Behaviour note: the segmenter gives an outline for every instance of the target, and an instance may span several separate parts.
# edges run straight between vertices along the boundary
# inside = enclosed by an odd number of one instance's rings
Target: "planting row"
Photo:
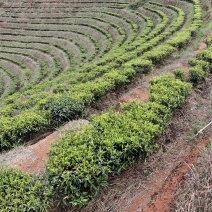
[[[149,88],[150,102],[142,104],[137,102],[122,105],[122,113],[109,112],[92,118],[90,126],[85,128],[81,133],[68,135],[65,137],[51,149],[47,166],[47,175],[45,180],[46,184],[42,186],[39,181],[26,174],[8,169],[0,169],[1,184],[0,189],[0,209],[4,211],[15,211],[19,210],[26,211],[46,211],[53,197],[56,204],[67,204],[83,207],[99,193],[102,188],[107,186],[108,176],[120,173],[130,165],[134,164],[138,158],[144,158],[158,146],[154,143],[154,138],[162,133],[166,127],[174,111],[175,111],[185,103],[186,98],[190,91],[191,85],[169,76],[162,76],[152,80]]]
[[[0,113],[1,117],[1,131],[0,135],[1,141],[1,148],[10,148],[17,143],[22,141],[35,133],[40,132],[47,129],[47,128],[57,126],[68,120],[76,118],[83,115],[85,108],[93,102],[104,96],[122,84],[124,84],[132,80],[137,73],[146,73],[151,69],[152,65],[161,61],[168,57],[172,52],[176,51],[175,43],[172,46],[172,42],[173,37],[179,37],[180,41],[181,31],[185,32],[185,29],[184,29],[173,35],[172,34],[181,27],[184,21],[184,14],[180,9],[175,9],[179,14],[175,22],[172,22],[168,30],[159,34],[160,30],[157,30],[158,35],[157,35],[139,47],[142,54],[140,57],[133,57],[134,59],[127,63],[121,62],[119,57],[116,62],[111,62],[104,66],[95,64],[81,68],[81,73],[77,73],[74,71],[67,74],[65,78],[62,77],[54,81],[59,83],[52,84],[50,82],[36,86],[35,90],[24,91],[22,95],[18,94],[18,93],[2,101],[2,109]],[[190,28],[187,28],[186,31],[191,35],[201,24],[201,14],[199,2],[195,0],[195,11],[193,21]],[[161,28],[167,25],[167,17],[164,13],[153,10],[157,13],[160,13],[163,19]],[[42,86],[48,89],[51,87],[54,94],[47,92],[37,92]],[[163,39],[170,38],[163,44],[158,45]],[[184,46],[187,42],[183,42]],[[122,65],[120,69],[120,64]],[[66,80],[64,84],[64,79]]]
[[[135,163],[139,159],[145,159],[149,153],[157,148],[154,138],[163,133],[170,120],[173,113],[179,108],[183,106],[191,89],[191,84],[181,81],[170,76],[161,76],[151,80],[149,90],[149,102],[143,103],[133,102],[121,105],[121,113],[111,112],[105,113],[101,115],[92,117],[90,125],[77,134],[69,134],[62,138],[62,140],[53,146],[50,152],[46,175],[41,183],[38,178],[29,175],[18,171],[5,168],[0,168],[0,209],[2,212],[13,211],[47,211],[52,203],[52,199],[54,199],[54,204],[70,204],[73,206],[83,207],[99,193],[103,187],[107,187],[107,183],[109,176],[119,174],[129,166]],[[196,78],[193,78],[193,67],[197,67],[207,73],[208,71],[212,72],[212,35],[207,40],[208,48],[200,52],[195,59],[191,59],[189,62],[191,66],[190,73],[190,79],[196,84]],[[179,78],[181,72],[177,71],[176,74]]]
[[[19,25],[14,27],[10,25],[12,24],[7,24],[7,26],[5,26],[6,31],[1,31],[1,34],[8,35],[12,35],[9,37],[13,37],[15,35],[17,39],[17,35],[19,35],[20,39],[23,39],[18,41],[15,39],[18,44],[20,42],[25,45],[23,45],[23,46],[27,45],[26,50],[27,52],[29,48],[30,49],[35,49],[35,47],[30,47],[31,45],[36,44],[40,45],[45,43],[46,44],[50,44],[47,42],[40,41],[36,43],[32,41],[32,37],[34,39],[32,36],[27,43],[26,39],[28,39],[28,37],[27,35],[25,39],[23,36],[24,35],[23,33],[21,38],[21,33],[17,32],[19,27],[23,29],[23,26],[20,25],[22,23],[25,23],[24,19],[22,17],[21,21],[13,21],[14,18],[9,18],[7,21],[11,23],[19,24]],[[67,54],[68,56],[69,61],[71,62],[70,59],[72,59],[73,55],[70,51],[69,49],[57,44],[52,44]],[[44,75],[44,71],[41,70],[43,66],[44,67],[49,66],[50,69],[50,66],[48,62],[45,66],[43,64],[40,68],[41,72],[41,77],[38,79],[42,80],[41,79],[43,80],[46,75],[48,76],[47,72],[46,70]],[[90,39],[95,42],[96,46],[96,50],[94,51],[98,52],[100,48],[96,39]],[[11,48],[12,47],[12,43],[9,45],[2,43],[3,46],[9,48]],[[109,44],[105,50],[102,52],[106,52],[109,51],[111,44]],[[91,61],[93,58],[94,60],[95,55],[91,55],[88,59],[88,61]],[[97,30],[103,32],[102,29],[99,28],[94,26],[90,26]],[[13,53],[18,48],[23,48],[24,50],[24,47],[20,47],[20,44],[19,45],[19,46],[15,48],[13,47]],[[119,32],[120,33],[124,34],[124,32],[121,28],[117,28]],[[106,37],[110,39],[112,42],[112,40],[109,34],[105,32]],[[106,22],[104,20],[99,18],[96,18],[94,19],[102,22]],[[45,53],[50,53],[45,51],[47,50],[45,49],[39,49],[42,53],[42,51]],[[15,34],[10,30],[9,32],[8,29],[16,29],[16,30]],[[111,23],[111,27],[112,26],[118,27],[115,24]],[[58,49],[56,52],[56,55],[60,55]],[[55,58],[54,59],[54,63],[56,59],[57,64],[60,61]],[[6,39],[4,39],[5,42],[10,41],[8,38]],[[44,61],[40,61],[39,64],[40,65],[44,63],[42,62]],[[26,25],[24,25],[25,28],[24,29],[28,30],[26,27]],[[125,34],[123,39],[122,37],[122,40],[126,38]],[[46,36],[42,36],[42,41],[44,37],[48,37]],[[30,24],[34,24],[37,22],[33,22]],[[119,41],[119,43],[122,43],[124,41]],[[84,48],[80,46],[80,50]],[[50,21],[51,25],[55,23],[51,22]],[[39,32],[42,29],[38,29]],[[52,71],[48,71],[49,74]],[[51,78],[52,78],[55,76],[53,75]],[[32,83],[30,86],[31,86],[34,84]],[[64,41],[63,44],[61,45],[64,45]],[[28,87],[25,88],[29,88],[29,85]],[[85,24],[82,25],[85,26]],[[86,26],[88,26],[87,23]],[[35,28],[32,29],[35,30]],[[51,30],[50,30],[51,32],[53,31]],[[33,34],[35,34],[34,31]],[[30,46],[28,45],[29,43],[30,45]],[[26,53],[25,56],[27,56]],[[84,56],[81,57],[84,58]],[[63,59],[61,58],[60,58],[61,60]],[[62,23],[65,24],[67,23]]]

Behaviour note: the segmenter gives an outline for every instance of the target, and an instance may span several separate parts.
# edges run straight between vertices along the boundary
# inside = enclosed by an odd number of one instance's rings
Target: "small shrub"
[[[195,84],[196,84],[196,85],[201,83],[204,79],[206,75],[206,72],[204,72],[201,66],[194,66],[196,67],[191,67],[190,70],[190,81]]]
[[[149,89],[150,93],[150,101],[156,102],[165,106],[170,109],[171,112],[173,112],[177,109],[181,107],[185,102],[186,97],[187,97],[190,92],[192,86],[188,83],[183,82],[171,76],[165,76],[158,77],[151,80]]]
[[[77,119],[85,115],[85,106],[80,102],[71,98],[72,97],[66,96],[62,96],[57,99],[52,101],[46,105],[45,109],[50,111],[50,115],[51,125],[55,127],[57,127],[61,125],[63,123],[70,120]]]
[[[212,35],[211,35],[207,38],[206,42],[208,46],[211,46],[212,44]]]
[[[50,204],[50,191],[38,180],[28,174],[24,173],[20,171],[0,167],[0,204],[0,212],[29,212],[27,211],[35,212],[46,212],[49,204]]]
[[[142,59],[138,58],[134,59],[128,62],[123,66],[127,68],[132,68],[138,73],[147,73],[152,69],[153,65],[151,60]]]
[[[201,66],[204,71],[204,72],[208,72],[209,74],[210,70],[210,65],[211,67],[210,63],[203,60],[195,59],[193,58],[188,61],[189,65],[193,67],[196,66]]]
[[[212,63],[212,46],[198,53],[197,56],[198,59],[206,61],[210,63]]]
[[[48,112],[39,112],[31,110],[27,110],[22,113],[16,116],[12,117],[2,117],[0,120],[0,150],[5,149],[7,149],[15,146],[24,141],[24,140],[27,136],[31,136],[39,132],[39,133],[45,130],[49,123],[48,122],[49,115]]]
[[[185,80],[185,70],[181,69],[176,69],[174,72],[175,77],[180,80],[183,81]]]
[[[104,74],[104,79],[114,85],[114,87],[118,87],[118,86],[126,83],[130,81],[126,78],[128,77],[124,75],[121,71],[117,70],[114,70],[108,73]]]

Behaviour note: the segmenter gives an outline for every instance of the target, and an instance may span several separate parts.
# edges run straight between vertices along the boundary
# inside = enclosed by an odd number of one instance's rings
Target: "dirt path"
[[[89,121],[85,120],[78,120],[76,121],[71,121],[65,125],[60,128],[56,131],[45,138],[40,140],[36,143],[34,145],[28,146],[21,146],[1,155],[0,153],[0,164],[4,166],[16,167],[26,172],[41,175],[45,173],[45,164],[48,158],[48,152],[51,145],[53,143],[59,140],[62,133],[63,135],[67,130],[71,131],[75,131],[80,130],[82,125],[87,125]]]
[[[143,192],[134,199],[130,205],[130,206],[125,209],[117,210],[119,211],[134,212],[138,211],[149,212],[166,212],[170,211],[176,190],[177,190],[178,184],[183,178],[186,173],[190,171],[189,165],[197,163],[201,152],[204,148],[208,145],[212,138],[212,136],[203,139],[200,139],[196,145],[188,147],[188,145],[177,145],[175,151],[179,151],[180,154],[184,148],[185,150],[181,156],[181,154],[177,157],[171,157],[171,155],[165,158],[166,164],[163,169],[154,174],[149,183],[149,184],[144,187],[149,191],[143,193]]]

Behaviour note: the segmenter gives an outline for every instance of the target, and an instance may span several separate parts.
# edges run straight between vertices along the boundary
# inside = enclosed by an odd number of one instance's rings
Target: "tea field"
[[[0,3],[0,129],[0,151],[8,150],[29,141],[45,132],[55,129],[68,121],[84,117],[89,107],[111,92],[129,83],[141,74],[148,75],[156,65],[163,64],[170,56],[186,47],[191,39],[197,35],[199,29],[205,22],[206,5],[211,6],[209,2],[198,0],[159,0],[155,1],[143,0],[111,0],[107,1],[99,0],[23,0],[11,1],[7,0]],[[133,102],[122,105],[121,113],[109,112],[93,117],[90,126],[84,128],[81,133],[73,134],[66,136],[51,149],[47,166],[47,172],[42,180],[21,172],[5,168],[0,171],[0,211],[47,211],[51,203],[62,205],[67,204],[80,207],[87,205],[107,184],[109,176],[119,174],[139,158],[144,158],[157,147],[153,139],[162,134],[166,128],[174,112],[184,104],[193,86],[197,86],[212,69],[212,37],[208,36],[206,43],[208,48],[189,61],[190,69],[189,77],[185,78],[185,73],[181,70],[175,71],[175,76],[160,76],[151,80],[149,87],[149,101],[145,103]]]

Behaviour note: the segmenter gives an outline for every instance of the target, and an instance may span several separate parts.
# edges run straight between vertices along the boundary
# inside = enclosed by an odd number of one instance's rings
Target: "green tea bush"
[[[212,44],[212,35],[211,35],[207,38],[206,42],[208,46],[211,46]]]
[[[176,78],[182,81],[186,80],[185,79],[185,70],[183,69],[176,69],[175,71],[174,69],[174,74]]]
[[[91,125],[87,127],[80,133],[69,135],[62,139],[62,141],[54,145],[49,154],[49,159],[47,167],[48,179],[54,191],[59,203],[69,203],[81,207],[87,204],[94,196],[98,194],[101,188],[107,186],[107,180],[110,175],[118,174],[124,170],[138,158],[144,158],[157,147],[154,142],[154,138],[163,132],[173,112],[184,104],[186,96],[189,94],[191,88],[190,84],[182,82],[170,76],[162,76],[151,81],[150,90],[150,98],[151,102],[140,104],[142,103],[133,102],[122,106],[122,113],[109,112],[98,116],[94,116],[91,121]]]
[[[57,127],[67,121],[77,119],[85,115],[85,107],[83,103],[73,99],[71,97],[67,96],[61,96],[61,97],[52,101],[46,105],[45,109],[49,111],[50,111],[50,115],[51,125],[55,127]]]
[[[166,44],[162,44],[158,46],[152,49],[152,50],[145,53],[144,53],[142,57],[145,58],[149,59],[147,60],[152,60],[152,63],[161,63],[165,60],[164,59],[171,55],[175,50],[176,52],[176,48],[171,46],[171,45]]]
[[[24,173],[20,171],[1,167],[0,170],[0,211],[3,212],[30,212],[28,211],[35,212],[46,212],[50,203],[50,191],[38,180],[28,174]]]
[[[191,32],[185,30],[181,32],[178,32],[176,36],[174,36],[167,41],[164,43],[166,43],[177,48],[181,48],[185,47],[185,46],[190,39],[191,37]]]
[[[212,46],[204,50],[197,54],[197,58],[201,60],[203,60],[209,62],[211,65],[212,63]]]
[[[130,67],[125,67],[124,69],[123,67],[122,74],[125,74],[123,75],[127,76],[128,80],[130,80],[130,81],[135,77],[136,73],[134,69]]]
[[[190,70],[190,81],[194,83],[195,84],[200,84],[204,79],[206,75],[206,72],[201,68],[203,67],[196,65],[198,66],[191,67]]]
[[[203,60],[200,60],[198,59],[193,58],[188,61],[188,62],[191,67],[197,66],[201,66],[205,72],[210,72],[210,63]]]
[[[123,84],[127,84],[125,83],[129,82],[128,77],[123,73],[121,72],[123,71],[118,70],[114,70],[108,73],[104,74],[104,78],[106,81],[110,81],[112,85],[113,83],[115,88],[116,87],[117,87]]]
[[[110,80],[108,81],[107,81],[103,79],[98,79],[96,80],[80,84],[77,85],[72,87],[71,94],[72,96],[72,93],[84,92],[87,93],[92,93],[94,97],[94,99],[98,99],[106,95],[106,94],[114,89],[114,82],[113,84]]]
[[[152,69],[153,65],[151,60],[144,60],[143,58],[143,60],[139,58],[135,58],[137,59],[134,59],[124,64],[124,67],[130,67],[134,69],[137,73],[147,73]]]
[[[183,82],[170,76],[162,76],[151,80],[149,89],[150,91],[150,96],[149,94],[150,101],[156,102],[160,104],[164,105],[168,108],[173,112],[185,103],[186,98],[190,92],[192,87],[191,84]]]
[[[24,138],[30,135],[32,136],[34,134],[43,131],[49,124],[48,119],[49,121],[49,113],[47,112],[38,113],[35,111],[30,111],[26,110],[26,111],[17,116],[13,117],[2,117],[0,120],[0,150],[13,147],[17,145],[21,142],[23,142]]]

